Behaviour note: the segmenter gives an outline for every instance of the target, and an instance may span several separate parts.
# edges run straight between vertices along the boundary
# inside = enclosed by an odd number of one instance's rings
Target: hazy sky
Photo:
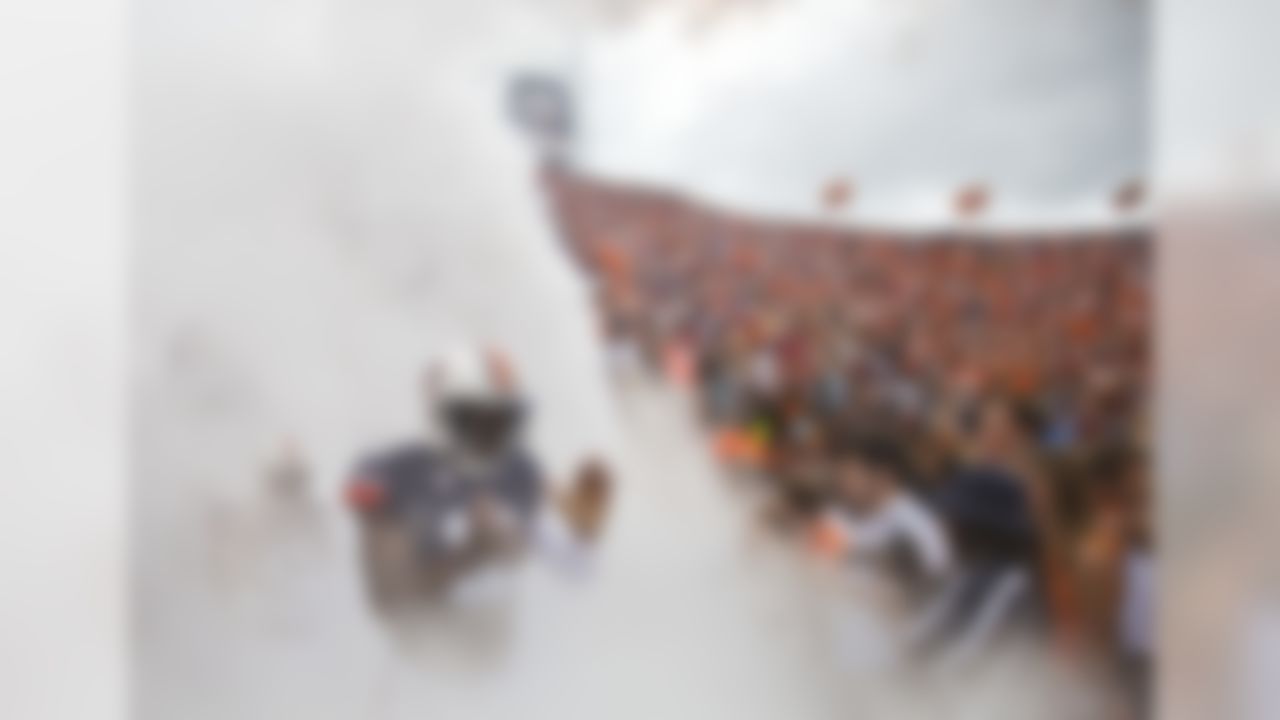
[[[985,181],[996,191],[990,220],[1016,224],[1106,220],[1110,194],[1119,183],[1142,174],[1145,163],[1146,51],[1145,4],[1137,0],[773,0],[718,13],[716,23],[699,27],[686,10],[695,3],[655,3],[622,22],[590,31],[573,64],[583,122],[581,160],[596,173],[677,188],[731,206],[800,216],[818,210],[818,188],[832,176],[852,177],[858,186],[857,218],[927,224],[947,219],[949,192],[962,182]]]

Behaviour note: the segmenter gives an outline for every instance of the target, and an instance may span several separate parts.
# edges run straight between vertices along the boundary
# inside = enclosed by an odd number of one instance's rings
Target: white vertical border
[[[12,0],[0,4],[0,615],[0,717],[19,719],[126,717],[127,668],[126,437],[125,326],[127,290],[125,135],[126,0]]]

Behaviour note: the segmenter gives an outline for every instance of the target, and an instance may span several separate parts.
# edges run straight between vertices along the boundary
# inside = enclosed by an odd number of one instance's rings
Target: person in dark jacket
[[[1040,636],[1047,628],[1047,613],[1038,561],[1042,541],[1035,498],[1027,489],[1036,479],[1027,476],[1028,471],[1019,461],[1019,430],[1007,406],[994,401],[981,409],[964,464],[941,486],[933,501],[947,523],[956,553],[956,572],[922,617],[913,634],[914,653],[921,660],[936,667],[972,668],[1007,644]]]

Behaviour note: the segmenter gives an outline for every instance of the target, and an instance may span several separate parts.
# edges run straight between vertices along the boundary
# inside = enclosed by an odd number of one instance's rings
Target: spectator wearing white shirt
[[[840,538],[841,552],[850,562],[868,562],[883,568],[909,591],[922,591],[938,585],[950,572],[953,562],[950,541],[941,522],[929,507],[903,487],[904,466],[901,454],[893,443],[886,439],[873,437],[854,437],[837,442],[834,487],[837,504],[828,514],[828,522]]]

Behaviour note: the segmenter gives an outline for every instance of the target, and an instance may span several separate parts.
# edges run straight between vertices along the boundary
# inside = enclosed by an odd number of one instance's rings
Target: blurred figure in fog
[[[252,496],[246,500],[227,497],[210,498],[205,530],[208,545],[210,580],[219,591],[238,598],[243,591],[259,591],[269,585],[289,584],[303,566],[319,559],[328,549],[328,538],[321,508],[312,492],[312,471],[296,439],[286,436],[265,461]]]
[[[292,437],[285,437],[268,464],[264,474],[264,508],[268,527],[302,538],[319,540],[322,533],[321,511],[313,491],[313,471],[296,439]]]
[[[281,442],[274,455],[268,463],[263,477],[264,485],[263,490],[268,507],[274,512],[300,520],[316,511],[315,498],[312,492],[312,470],[295,438],[286,436]]]
[[[426,410],[440,429],[439,440],[411,442],[373,455],[360,462],[347,489],[347,499],[359,518],[365,572],[370,596],[377,610],[391,615],[420,608],[485,604],[482,598],[499,601],[511,594],[498,589],[508,584],[518,560],[534,547],[548,547],[564,558],[577,540],[554,505],[548,501],[546,482],[535,459],[522,440],[528,409],[518,390],[512,366],[504,355],[461,347],[430,366],[425,383]]]
[[[260,500],[252,516],[255,564],[259,575],[258,585],[268,599],[267,618],[277,631],[303,632],[312,629],[313,617],[310,604],[319,590],[314,586],[317,568],[321,568],[329,550],[329,540],[322,510],[312,489],[313,472],[302,448],[294,437],[284,437],[268,461],[261,479]]]

